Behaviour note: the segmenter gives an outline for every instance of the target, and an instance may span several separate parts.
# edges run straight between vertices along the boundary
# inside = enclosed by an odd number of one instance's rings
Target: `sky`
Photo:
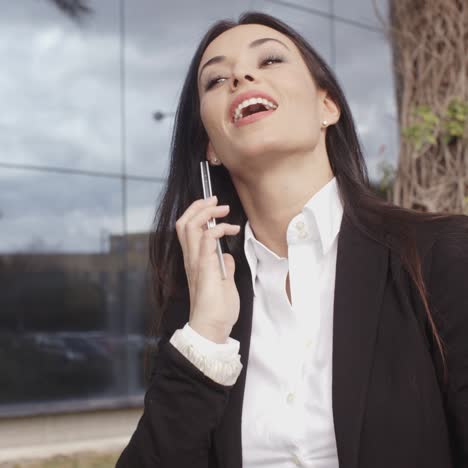
[[[170,117],[157,123],[152,117],[155,111],[173,112],[176,107],[183,80],[196,45],[210,25],[218,19],[235,18],[243,11],[251,9],[267,12],[285,21],[302,33],[328,62],[332,61],[332,45],[329,20],[287,5],[307,6],[321,12],[329,12],[329,0],[240,0],[228,2],[221,0],[173,0],[164,2],[153,0],[127,0],[125,6],[124,138],[122,139],[120,53],[120,14],[118,0],[88,0],[93,13],[78,23],[67,17],[48,0],[19,0],[14,2],[3,2],[0,20],[0,98],[3,110],[0,114],[0,163],[50,166],[118,174],[122,168],[122,143],[125,142],[126,170],[129,175],[153,177],[155,181],[129,180],[127,187],[127,223],[129,233],[150,230],[161,185],[167,170],[172,124]],[[49,251],[76,252],[99,252],[102,236],[121,233],[123,229],[121,179],[62,174],[4,168],[0,167],[0,252]],[[366,30],[335,21],[335,70],[352,110],[364,149],[371,178],[379,177],[378,163],[384,159],[395,165],[398,147],[395,99],[390,47],[384,33]],[[335,15],[374,27],[383,27],[375,14],[371,0],[333,0]],[[386,16],[386,0],[378,0],[379,8]]]

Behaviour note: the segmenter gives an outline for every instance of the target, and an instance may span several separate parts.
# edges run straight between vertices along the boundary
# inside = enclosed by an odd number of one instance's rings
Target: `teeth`
[[[251,105],[256,104],[262,104],[268,108],[272,109],[276,109],[277,105],[264,98],[251,98],[243,101],[237,106],[234,112],[234,123],[242,117],[242,109]]]

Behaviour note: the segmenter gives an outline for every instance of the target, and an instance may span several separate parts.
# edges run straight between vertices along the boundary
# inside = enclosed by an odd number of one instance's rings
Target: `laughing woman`
[[[160,314],[158,333],[161,337],[141,418],[130,441],[117,462],[117,468],[290,468],[296,466],[312,468],[468,468],[468,216],[417,212],[390,205],[372,192],[349,106],[334,75],[316,51],[294,30],[272,17],[256,12],[243,14],[238,22],[220,21],[207,32],[196,51],[185,80],[176,117],[169,174],[150,245],[155,293]],[[215,197],[204,201],[199,170],[201,160],[209,160]],[[216,239],[221,239],[228,278],[223,280],[216,253]],[[207,220],[220,217],[215,228],[207,229]]]

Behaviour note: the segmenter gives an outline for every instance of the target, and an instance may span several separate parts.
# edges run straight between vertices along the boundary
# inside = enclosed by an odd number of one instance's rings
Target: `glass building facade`
[[[146,387],[144,353],[158,342],[150,333],[154,313],[149,292],[147,239],[168,165],[173,115],[185,73],[197,43],[210,24],[221,18],[235,18],[245,10],[258,10],[275,15],[300,31],[335,70],[353,111],[364,147],[371,178],[379,178],[378,166],[383,160],[395,164],[398,145],[391,51],[382,22],[377,17],[372,0],[260,0],[231,2],[211,0],[198,3],[188,0],[165,2],[150,0],[88,0],[89,11],[80,10],[78,2],[60,2],[52,0],[22,0],[4,3],[0,20],[0,101],[3,107],[0,117],[0,360],[0,416],[23,415],[85,409],[140,405]],[[383,19],[387,18],[387,2],[381,1],[378,6]]]

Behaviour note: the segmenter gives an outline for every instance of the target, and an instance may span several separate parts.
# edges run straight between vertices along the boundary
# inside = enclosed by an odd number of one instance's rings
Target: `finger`
[[[205,207],[216,206],[217,202],[217,196],[206,199],[199,199],[195,201],[186,209],[181,217],[176,221],[175,226],[177,235],[183,251],[185,251],[186,239],[186,234],[185,227],[187,222],[198,212]]]
[[[198,261],[200,246],[200,242],[203,234],[207,229],[207,222],[212,218],[217,218],[226,216],[229,210],[229,206],[210,206],[202,209],[193,216],[185,225],[185,250],[186,262],[189,266],[190,270],[196,269]]]
[[[218,201],[216,196],[205,199],[199,199],[195,201],[186,209],[181,217],[177,220],[176,225],[177,230],[183,233],[186,222],[202,209],[206,207],[213,206],[217,205]]]
[[[211,269],[213,264],[218,261],[217,256],[217,240],[226,235],[237,235],[240,231],[240,226],[226,223],[222,223],[203,232],[200,244],[200,250],[198,264],[199,271],[209,268]]]

